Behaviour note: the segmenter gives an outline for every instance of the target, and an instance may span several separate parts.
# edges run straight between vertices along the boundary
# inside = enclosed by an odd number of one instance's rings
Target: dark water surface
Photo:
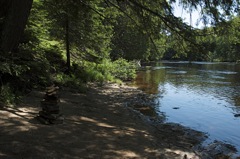
[[[157,111],[166,114],[166,122],[170,122],[179,123],[185,126],[190,127],[205,132],[210,136],[207,142],[211,142],[214,140],[219,140],[234,145],[238,150],[238,154],[240,151],[240,118],[235,114],[240,114],[240,65],[232,63],[220,63],[198,62],[188,63],[190,62],[169,62],[165,62],[153,63],[148,65],[145,69],[139,72],[135,82],[138,87],[148,93],[153,94],[157,94],[158,98],[155,100],[158,104]]]

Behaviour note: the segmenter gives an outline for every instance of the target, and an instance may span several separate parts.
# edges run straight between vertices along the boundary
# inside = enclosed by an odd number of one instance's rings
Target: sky
[[[183,21],[190,25],[190,13],[189,13],[185,10],[181,7],[183,6],[179,6],[178,1],[179,0],[177,0],[175,4],[173,5],[174,9],[174,14],[176,17],[180,17],[185,20],[183,20]],[[204,26],[203,23],[200,22],[197,26],[197,21],[200,17],[199,11],[194,10],[193,12],[192,10],[192,26],[196,28],[202,28]]]

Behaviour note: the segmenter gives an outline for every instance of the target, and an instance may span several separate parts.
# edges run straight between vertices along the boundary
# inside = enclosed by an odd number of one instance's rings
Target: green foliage
[[[45,17],[45,14],[41,8],[41,1],[34,1],[32,12],[25,30],[24,35],[20,40],[20,44],[18,48],[17,52],[9,53],[1,53],[0,72],[0,76],[1,84],[0,82],[1,92],[1,101],[5,103],[12,103],[16,102],[19,97],[23,94],[29,91],[34,87],[43,87],[48,85],[50,81],[50,71],[52,68],[49,61],[46,57],[46,53],[49,45],[43,45],[48,39],[48,35],[47,31],[48,25],[47,26],[48,21]]]
[[[140,30],[137,26],[131,25],[131,21],[125,17],[125,18],[120,17],[117,24],[114,27],[114,35],[112,41],[112,46],[111,57],[113,59],[124,58],[130,60],[139,59],[143,59],[146,53],[147,53],[149,42],[149,37]],[[121,25],[118,24],[120,23]]]
[[[35,86],[43,85],[47,83],[49,78],[48,67],[47,63],[42,57],[41,59],[35,58],[32,50],[26,50],[26,46],[25,48],[21,47],[20,49],[22,54],[18,55],[14,54],[9,58],[4,58],[1,63],[0,72],[0,82],[1,80],[0,86],[2,90],[1,93],[1,100],[4,102],[8,103],[13,102],[23,93],[25,93]]]
[[[45,8],[48,13],[48,17],[51,21],[52,26],[49,30],[51,36],[57,40],[62,42],[66,40],[66,36],[68,35],[69,45],[69,51],[71,52],[72,62],[74,61],[73,57],[80,58],[84,58],[89,61],[95,62],[97,61],[91,61],[94,59],[88,58],[88,54],[94,57],[98,60],[100,60],[104,58],[108,58],[110,49],[110,45],[112,34],[112,26],[105,18],[110,16],[109,8],[104,8],[102,1],[95,0],[94,3],[86,1],[87,2],[77,1],[61,1],[60,4],[58,0],[50,1],[45,1],[44,3],[46,7]],[[66,29],[66,25],[68,25],[68,29]],[[65,46],[68,45],[66,42]]]
[[[226,24],[224,24],[221,26],[217,27],[217,31],[216,33],[217,37],[215,41],[216,41],[216,52],[217,54],[215,55],[217,59],[219,59],[222,61],[233,61],[235,62],[239,60],[240,58],[239,49],[240,51],[240,31],[239,27],[240,23],[240,17],[236,17],[234,18]]]
[[[119,59],[113,62],[113,67],[114,65],[112,72],[113,76],[122,80],[131,80],[135,78],[136,76],[136,72],[137,66],[135,62],[134,61],[130,62],[129,62],[126,60],[122,58]]]
[[[12,88],[11,88],[9,84],[4,84],[6,85],[1,85],[0,94],[0,102],[1,102],[7,105],[11,104],[16,102],[17,99],[19,99],[19,97],[17,97]]]
[[[53,80],[55,80],[53,81],[59,85],[72,88],[76,89],[80,92],[86,92],[86,85],[79,79],[75,76],[73,75],[70,76],[62,73],[58,73],[60,74],[56,74],[56,75]]]
[[[240,39],[239,21],[239,17],[236,17],[226,23],[220,23],[219,25],[215,27],[211,27],[200,30],[192,30],[198,35],[196,38],[197,47],[193,45],[187,48],[192,52],[192,57],[194,57],[194,60],[209,61],[226,61],[235,62],[240,59],[239,51],[240,47],[239,39]]]
[[[103,63],[98,64],[90,62],[85,62],[85,63],[82,67],[78,66],[80,65],[74,64],[73,72],[76,77],[84,82],[90,81],[93,82],[99,82],[101,83],[109,81],[114,82],[118,82],[120,78],[120,80],[131,80],[135,78],[136,74],[136,64],[133,62],[129,62],[126,60],[121,58],[113,62],[109,59],[105,59],[101,62]]]
[[[57,74],[54,78],[55,82],[59,83],[61,85],[70,87],[77,88],[80,90],[84,90],[84,83],[89,82],[96,82],[100,84],[102,84],[105,82],[115,82],[119,83],[121,81],[118,79],[125,80],[130,80],[136,77],[136,64],[133,62],[129,62],[123,59],[119,59],[113,62],[109,60],[103,60],[103,62],[99,64],[97,64],[90,62],[85,62],[84,66],[77,65],[79,64],[74,63],[70,75],[68,75],[61,73]]]
[[[2,62],[0,62],[0,70],[1,74],[9,74],[9,75],[18,77],[19,76],[24,72],[25,72],[30,69],[29,68],[27,65],[21,65],[17,64],[12,61],[11,61],[8,59]]]
[[[166,1],[158,0],[154,1],[150,0],[113,1],[107,0],[78,1],[72,0],[48,0],[42,1],[38,0],[34,0],[28,23],[26,27],[24,35],[20,40],[20,45],[14,52],[6,53],[1,52],[0,59],[0,74],[1,100],[8,103],[14,101],[18,92],[25,92],[36,86],[44,87],[54,81],[65,86],[75,87],[82,89],[85,82],[96,82],[103,83],[107,81],[131,80],[135,78],[137,68],[135,62],[128,62],[135,59],[144,60],[179,59],[183,60],[240,61],[240,42],[239,17],[225,19],[229,15],[237,5],[222,1],[211,3],[202,0],[198,1],[180,1],[189,11],[195,8],[195,10],[200,3],[202,7],[203,19],[206,23],[211,16],[218,20],[224,19],[229,21],[225,23],[219,23],[213,27],[200,30],[191,28],[180,19],[173,16],[173,9],[171,5],[175,0]],[[0,11],[0,44],[1,42],[2,30],[5,20],[6,12]],[[71,68],[70,72],[66,70],[66,62],[69,58],[67,52],[70,52],[70,57]],[[223,10],[216,10],[220,7]]]

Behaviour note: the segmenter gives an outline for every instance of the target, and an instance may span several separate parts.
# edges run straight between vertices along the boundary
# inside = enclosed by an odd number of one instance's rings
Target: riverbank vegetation
[[[201,17],[205,24],[211,23],[211,26],[200,29],[194,28],[183,22],[183,20],[174,16],[172,5],[175,1],[166,1],[160,0],[156,1],[114,0],[100,0],[86,1],[64,0],[60,1],[56,0],[26,0],[22,1],[4,0],[0,2],[1,9],[0,12],[0,57],[1,61],[0,70],[0,100],[4,103],[12,103],[18,99],[19,94],[25,93],[36,87],[45,87],[52,83],[56,83],[74,87],[80,87],[89,82],[99,82],[100,84],[107,81],[117,82],[134,79],[137,66],[135,60],[147,61],[160,60],[219,61],[227,61],[236,62],[240,60],[239,50],[240,44],[239,16],[232,13],[238,13],[238,1],[179,1],[186,8],[196,8],[201,5]]]

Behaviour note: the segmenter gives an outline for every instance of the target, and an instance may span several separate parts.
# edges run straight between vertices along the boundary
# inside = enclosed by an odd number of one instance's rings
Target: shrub
[[[113,62],[113,64],[114,68],[113,68],[111,73],[112,73],[113,76],[122,80],[131,80],[135,78],[136,76],[136,71],[137,67],[135,63],[133,62],[129,62],[126,60],[122,58],[119,59]]]
[[[75,77],[77,76],[75,76],[71,74],[72,75],[68,75],[61,73],[60,73],[56,75],[53,80],[55,80],[52,82],[58,83],[56,84],[60,85],[76,89],[81,92],[86,92],[86,87],[82,81],[78,78]]]
[[[73,70],[72,72],[76,77],[77,78],[83,82],[100,82],[100,83],[108,81],[113,82],[118,82],[119,84],[120,80],[126,81],[124,80],[131,80],[135,78],[136,74],[136,64],[133,62],[129,62],[126,60],[121,58],[113,62],[111,60],[107,59],[103,59],[101,63],[99,64],[94,63],[90,62],[84,62],[84,65],[80,66],[77,63],[73,64]]]
[[[8,105],[13,103],[17,103],[15,102],[19,99],[18,95],[17,97],[13,90],[10,86],[9,84],[4,84],[6,85],[2,85],[0,91],[0,101],[5,104]]]

